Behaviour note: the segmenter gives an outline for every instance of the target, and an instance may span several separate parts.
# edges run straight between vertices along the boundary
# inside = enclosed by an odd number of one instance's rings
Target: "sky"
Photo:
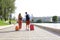
[[[16,0],[15,3],[16,8],[14,16],[17,18],[17,16],[20,12],[24,18],[25,14],[25,12],[28,12],[28,14],[33,15],[35,17],[41,17],[52,16],[57,15],[55,16],[60,16],[60,0]]]

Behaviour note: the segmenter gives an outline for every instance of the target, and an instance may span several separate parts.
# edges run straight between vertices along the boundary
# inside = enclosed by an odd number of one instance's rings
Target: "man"
[[[26,13],[28,12],[25,12],[26,16],[26,30],[29,30],[30,18],[28,14]]]

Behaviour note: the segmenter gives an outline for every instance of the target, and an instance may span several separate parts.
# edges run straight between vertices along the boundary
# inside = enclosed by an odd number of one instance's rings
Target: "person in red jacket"
[[[19,13],[18,18],[19,29],[21,29],[22,25],[22,18],[21,13]]]
[[[26,29],[28,29],[29,30],[30,18],[28,14],[26,13],[28,12],[25,12],[26,16]]]

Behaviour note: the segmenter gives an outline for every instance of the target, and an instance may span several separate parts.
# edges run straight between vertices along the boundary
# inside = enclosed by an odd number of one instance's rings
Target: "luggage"
[[[32,23],[30,26],[30,30],[34,30],[34,25]]]
[[[19,26],[16,26],[15,29],[15,31],[18,31],[19,30]]]

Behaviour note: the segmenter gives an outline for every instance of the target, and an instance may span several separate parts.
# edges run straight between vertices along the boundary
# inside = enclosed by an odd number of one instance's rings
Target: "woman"
[[[21,29],[22,25],[22,18],[21,13],[19,13],[18,18],[19,29]]]

